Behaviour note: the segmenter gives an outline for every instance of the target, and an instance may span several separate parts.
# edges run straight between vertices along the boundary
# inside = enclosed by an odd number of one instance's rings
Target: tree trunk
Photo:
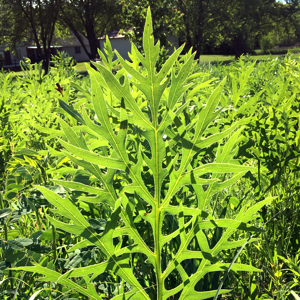
[[[98,41],[95,35],[94,26],[89,21],[88,24],[86,26],[87,38],[89,42],[90,48],[90,60],[95,60],[96,58],[97,52],[97,48],[99,48],[98,43]]]
[[[61,17],[66,24],[71,30],[80,43],[90,60],[91,58],[91,54],[87,49],[84,43],[80,34],[77,30],[72,22],[66,15],[63,8],[60,5],[59,7],[60,9],[62,14]]]
[[[243,34],[239,34],[239,35],[233,38],[233,42],[232,43],[235,54],[235,59],[238,59],[242,54],[246,53],[247,49],[246,43],[246,39],[241,35]]]
[[[42,51],[42,67],[44,70],[45,74],[48,74],[49,70],[50,53],[51,41],[47,42],[47,40],[45,36],[43,36],[42,39],[43,48],[41,49]]]
[[[42,68],[44,69],[45,75],[48,74],[49,70],[49,59],[45,58],[43,59]]]

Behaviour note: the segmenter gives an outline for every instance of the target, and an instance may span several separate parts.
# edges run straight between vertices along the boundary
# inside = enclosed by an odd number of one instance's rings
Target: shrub
[[[269,53],[274,47],[276,42],[274,38],[274,35],[270,34],[266,35],[265,35],[259,40],[260,47],[263,51],[265,53]]]

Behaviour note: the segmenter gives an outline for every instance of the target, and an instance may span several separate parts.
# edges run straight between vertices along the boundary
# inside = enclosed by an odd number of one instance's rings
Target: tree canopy
[[[216,48],[221,47],[223,51],[226,48],[237,57],[252,50],[259,44],[260,40],[273,33],[273,40],[287,41],[286,36],[288,34],[296,36],[299,31],[299,14],[299,1],[286,1],[285,3],[274,0],[178,0],[178,8],[184,13],[184,17],[180,21],[182,22],[180,34],[182,41],[186,42],[188,50],[192,46],[197,52],[197,56],[206,51],[211,51]],[[279,31],[277,27],[281,27]],[[277,36],[280,32],[281,36]]]
[[[167,34],[174,35],[178,35],[180,31],[181,21],[183,14],[178,8],[177,2],[172,0],[171,1],[157,0],[121,0],[123,19],[121,24],[123,27],[125,35],[135,42],[136,44],[141,45],[142,39],[144,22],[148,7],[150,7],[152,16],[153,28],[153,33],[156,39],[159,39],[163,46],[169,46],[168,41]]]
[[[118,23],[121,17],[121,7],[116,1],[112,0],[75,0],[71,1],[65,0],[55,0],[58,8],[59,8],[59,14],[60,20],[66,24],[76,37],[81,44],[86,53],[91,60],[95,59],[99,45],[98,38],[118,26]],[[89,49],[84,45],[81,34],[86,37],[89,43]]]
[[[17,44],[23,41],[28,43],[32,41],[36,44],[38,54],[43,58],[43,66],[47,73],[50,57],[50,50],[54,36],[55,28],[58,18],[58,11],[55,0],[1,0],[0,4],[2,9],[2,15],[3,17],[1,25],[1,29],[4,34],[2,36],[1,43],[7,43],[11,49],[15,48]]]
[[[144,19],[146,15],[147,7],[150,6],[153,18],[153,33],[156,38],[161,40],[162,45],[168,46],[167,34],[178,36],[181,42],[186,44],[186,49],[192,47],[197,51],[196,58],[202,53],[217,51],[229,51],[238,57],[242,54],[250,51],[259,46],[264,49],[270,48],[276,44],[290,44],[296,41],[300,34],[299,0],[288,0],[284,2],[273,0],[172,0],[169,1],[161,0],[155,1],[151,0],[0,0],[0,43],[8,45],[9,49],[14,49],[18,43],[24,41],[28,43],[33,42],[44,61],[44,67],[47,68],[50,57],[50,49],[54,36],[64,36],[66,28],[77,38],[90,59],[95,59],[99,45],[99,37],[114,29],[122,29],[126,36],[137,44],[141,43]],[[84,44],[83,36],[87,38],[89,47]]]

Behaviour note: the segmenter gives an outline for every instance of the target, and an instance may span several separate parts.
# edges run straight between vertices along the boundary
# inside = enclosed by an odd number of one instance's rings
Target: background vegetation
[[[103,64],[94,64],[97,71],[89,67],[90,76],[79,75],[69,63],[69,58],[63,55],[54,58],[54,66],[46,76],[41,66],[23,62],[23,76],[16,76],[12,73],[1,72],[0,125],[0,169],[1,271],[0,291],[2,299],[129,299],[133,294],[140,299],[181,299],[185,297],[204,299],[221,297],[228,299],[298,299],[299,289],[299,83],[300,60],[288,56],[257,62],[244,57],[227,65],[198,64],[191,52],[177,58],[181,49],[164,63],[158,59],[158,48],[154,46],[150,20],[148,15],[144,45],[145,59],[133,45],[132,63],[126,63],[120,58],[113,62],[110,44],[106,45],[107,60],[102,54]],[[148,89],[155,85],[154,94]],[[167,213],[161,214],[163,208]]]
[[[50,59],[50,46],[55,43],[55,38],[63,38],[69,36],[71,32],[78,39],[87,55],[93,61],[96,57],[99,44],[98,38],[114,29],[119,29],[137,45],[141,47],[144,20],[146,15],[147,7],[150,6],[153,18],[154,36],[161,40],[162,45],[168,46],[167,34],[180,38],[180,43],[186,43],[185,52],[192,47],[196,50],[196,59],[202,54],[230,54],[238,57],[243,54],[252,53],[254,49],[261,48],[265,54],[277,46],[291,47],[299,41],[300,27],[299,11],[300,7],[299,0],[278,1],[274,0],[172,0],[168,1],[138,0],[121,0],[117,1],[107,0],[33,0],[29,1],[17,0],[0,0],[0,44],[6,45],[12,52],[18,43],[22,42],[35,44],[44,61],[43,68],[47,70]],[[86,37],[89,43],[89,49],[83,44],[82,35]]]

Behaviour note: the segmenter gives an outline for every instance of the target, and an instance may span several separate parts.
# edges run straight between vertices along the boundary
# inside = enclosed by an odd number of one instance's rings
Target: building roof
[[[65,39],[55,38],[53,40],[54,43],[57,44],[61,45],[63,47],[72,47],[81,46],[81,44],[78,40],[76,36],[71,32],[69,37]],[[89,43],[87,39],[83,34],[79,33],[82,39],[84,44],[87,46],[89,45]]]
[[[107,34],[102,36],[97,39],[101,40],[105,40],[107,35],[109,39],[124,39],[125,37],[124,35],[120,34],[120,29],[116,29],[118,30],[112,30],[112,31],[107,33]]]
[[[61,48],[64,46],[58,45],[51,45],[50,48]],[[30,49],[37,49],[37,46],[28,46],[25,48]]]

